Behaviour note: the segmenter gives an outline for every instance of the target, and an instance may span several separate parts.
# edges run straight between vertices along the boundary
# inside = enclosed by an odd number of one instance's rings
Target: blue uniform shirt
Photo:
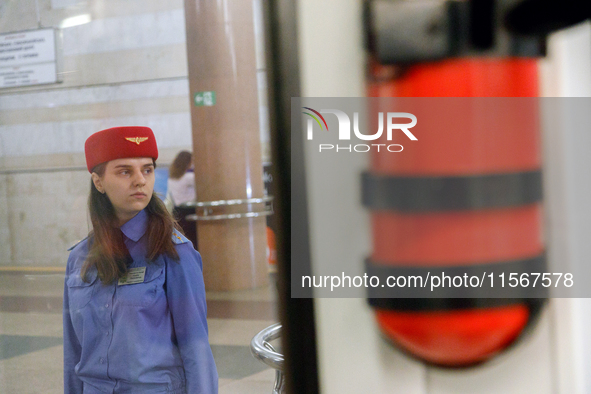
[[[96,270],[89,271],[90,283],[82,282],[80,271],[89,250],[88,240],[83,241],[74,247],[69,256],[66,272],[63,315],[64,341],[64,393],[69,394],[122,393],[163,394],[214,394],[218,392],[218,375],[209,343],[206,316],[206,304],[201,257],[186,238],[175,231],[173,237],[180,260],[176,262],[167,256],[158,256],[154,262],[148,263],[146,259],[146,230],[148,215],[144,209],[121,227],[125,244],[133,260],[130,268],[145,267],[144,281],[140,283],[121,285],[116,281],[106,286],[98,279]]]

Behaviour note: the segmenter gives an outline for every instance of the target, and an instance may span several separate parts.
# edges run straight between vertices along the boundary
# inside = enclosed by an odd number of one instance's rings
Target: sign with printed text
[[[0,88],[4,88],[31,85],[53,83],[57,82],[55,31],[53,28],[28,31],[8,33],[0,35]]]
[[[211,106],[215,105],[216,101],[216,95],[215,91],[201,91],[203,92],[199,92],[195,93],[194,98],[194,102],[196,106]]]
[[[146,267],[138,267],[129,269],[125,275],[119,279],[118,284],[119,286],[139,283],[143,283],[146,271]]]

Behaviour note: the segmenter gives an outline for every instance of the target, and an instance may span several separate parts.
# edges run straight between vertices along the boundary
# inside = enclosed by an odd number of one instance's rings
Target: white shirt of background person
[[[175,206],[191,201],[196,200],[195,189],[195,176],[194,172],[186,172],[182,177],[178,179],[174,179],[170,178],[168,180],[167,186],[170,191],[171,195],[173,201]]]

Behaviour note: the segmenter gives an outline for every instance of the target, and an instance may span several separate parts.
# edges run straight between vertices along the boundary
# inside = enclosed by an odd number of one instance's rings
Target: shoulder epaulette
[[[66,250],[69,251],[73,250],[77,245],[78,245],[82,242],[86,240],[88,237],[88,236],[78,241]]]
[[[186,243],[190,241],[181,233],[178,230],[174,229],[172,235],[172,239],[173,243],[178,244]]]

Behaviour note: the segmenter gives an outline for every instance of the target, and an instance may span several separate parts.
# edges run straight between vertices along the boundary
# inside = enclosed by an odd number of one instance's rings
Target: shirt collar
[[[131,219],[120,227],[121,230],[126,237],[136,242],[145,234],[147,227],[148,215],[145,209],[137,214]]]

